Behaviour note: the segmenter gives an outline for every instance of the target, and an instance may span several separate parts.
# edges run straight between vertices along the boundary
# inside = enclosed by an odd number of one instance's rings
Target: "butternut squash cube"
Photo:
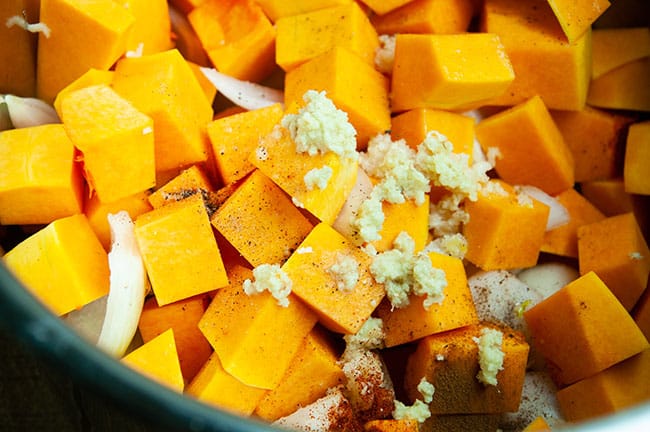
[[[255,0],[207,0],[188,14],[188,19],[213,65],[223,73],[242,80],[253,81],[259,81],[271,73],[274,67],[276,30]]]
[[[592,37],[592,79],[595,79],[612,70],[629,62],[637,60],[650,55],[650,30],[646,27],[638,27],[634,28],[598,28],[593,30]]]
[[[368,6],[371,10],[377,14],[382,15],[392,11],[400,7],[413,1],[414,0],[361,0],[361,2]]]
[[[549,109],[578,110],[584,108],[591,75],[591,29],[572,42],[568,41],[547,0],[485,0],[480,30],[499,35],[514,70],[515,78],[513,82],[502,95],[490,101],[491,105],[512,106],[539,95]]]
[[[646,349],[639,354],[622,361],[599,373],[562,389],[557,392],[557,399],[561,410],[566,420],[573,422],[578,422],[618,412],[624,409],[637,405],[650,399],[650,386],[646,385],[650,380],[650,349]]]
[[[212,348],[199,329],[198,322],[203,315],[210,301],[208,295],[199,295],[163,306],[158,306],[155,297],[150,297],[145,301],[138,325],[138,329],[144,343],[148,342],[172,328],[174,336],[180,368],[185,382],[190,382],[206,362],[212,353]]]
[[[112,82],[114,74],[114,71],[90,68],[78,78],[59,91],[54,101],[53,105],[59,116],[61,117],[61,102],[67,94],[75,90],[102,84],[110,86]]]
[[[158,208],[168,203],[179,201],[193,194],[206,195],[213,190],[212,186],[204,171],[197,165],[193,165],[184,170],[178,175],[149,195],[148,200],[153,208]]]
[[[372,16],[371,21],[378,33],[391,35],[400,33],[417,34],[454,34],[466,32],[471,21],[474,11],[472,0],[415,0],[385,14]]]
[[[650,340],[650,290],[646,287],[644,293],[638,301],[633,310],[632,315],[635,321],[646,338]],[[650,285],[650,278],[649,280],[649,287]]]
[[[56,315],[62,315],[79,308],[107,294],[109,287],[109,273],[107,253],[102,247],[83,213],[56,220],[23,241],[5,254],[2,258],[8,269],[41,301]]]
[[[0,94],[11,94],[24,97],[34,97],[36,89],[36,42],[31,34],[16,26],[0,25],[0,62],[3,66],[0,72]],[[0,3],[0,23],[7,23],[10,18],[14,16],[22,17],[28,0],[6,0]]]
[[[292,413],[300,407],[308,405],[324,395],[328,389],[344,382],[345,378],[341,367],[338,362],[338,357],[329,340],[326,333],[315,328],[306,337],[287,370],[281,383],[274,389],[267,392],[254,410],[256,415],[268,421],[273,421]]]
[[[214,237],[203,198],[199,195],[192,195],[184,200],[164,206],[141,215],[135,220],[135,232],[138,243],[157,302],[162,306],[199,294],[222,288],[229,283],[216,241]]]
[[[275,125],[279,123],[284,113],[282,104],[275,104],[265,108],[239,113],[214,120],[207,125],[207,132],[211,145],[217,169],[224,184],[233,183],[241,179],[254,170],[254,166],[248,161],[248,156],[255,148],[262,137],[270,133]]]
[[[467,281],[465,270],[460,259],[432,252],[428,254],[433,267],[445,271],[447,285],[444,290],[444,300],[441,304],[434,303],[427,310],[423,306],[424,297],[411,296],[409,306],[393,309],[388,301],[383,301],[374,314],[382,319],[385,336],[384,342],[387,347],[399,345],[414,341],[426,336],[478,323],[478,317]]]
[[[587,101],[589,105],[601,108],[646,111],[650,111],[650,56],[627,63],[606,73],[591,81]]]
[[[396,39],[394,66],[392,76],[392,111],[397,112],[419,108],[433,108],[451,110],[466,110],[478,107],[486,101],[502,94],[515,78],[511,64],[497,35],[484,33],[466,33],[453,35],[417,35],[399,34]]]
[[[549,210],[547,206],[535,200],[520,199],[511,186],[501,181],[493,180],[505,193],[498,192],[480,193],[477,201],[466,201],[465,209],[470,217],[469,222],[464,225],[463,233],[468,243],[466,258],[471,262],[484,270],[508,269],[533,266],[537,261],[544,236]],[[515,225],[518,230],[512,230]]]
[[[318,10],[347,4],[351,3],[352,0],[307,0],[297,1],[275,0],[256,0],[260,5],[268,17],[274,22],[281,18],[311,12]]]
[[[127,52],[131,52],[135,54],[147,55],[168,50],[174,47],[171,38],[171,25],[168,5],[166,0],[115,0],[132,14],[135,20],[127,44]]]
[[[437,131],[446,137],[453,145],[454,152],[467,154],[471,161],[475,136],[475,123],[472,118],[459,114],[442,110],[424,109],[416,109],[397,115],[391,119],[391,136],[393,140],[404,139],[410,147],[416,150],[418,145],[424,141],[428,132]]]
[[[599,277],[593,272],[589,272],[564,287],[551,296],[524,312],[524,317],[530,331],[535,348],[545,357],[553,379],[560,388],[569,385],[591,376],[648,348],[648,342],[629,314]]]
[[[182,394],[184,387],[184,382],[180,367],[176,346],[173,329],[170,328],[156,337],[150,340],[124,357],[122,361],[135,370],[162,384],[167,386]]]
[[[377,420],[370,420],[364,424],[364,432],[419,432],[418,422],[414,420],[404,419],[405,420],[383,419],[379,419]]]
[[[119,61],[116,67],[113,86],[116,92],[129,101],[138,109],[152,118],[155,130],[155,160],[157,172],[185,167],[189,165],[206,161],[208,156],[207,146],[206,125],[212,118],[212,110],[194,74],[179,52],[176,49],[137,58],[125,58]]]
[[[297,153],[295,144],[286,128],[280,127],[260,140],[256,148],[250,155],[249,159],[251,163],[283,189],[297,206],[303,208],[325,223],[333,223],[355,183],[358,170],[358,162],[355,158],[343,157],[331,152],[311,156],[307,153]],[[327,166],[333,171],[326,185],[323,189],[314,186],[310,191],[304,180],[306,174],[315,169],[321,169]]]
[[[533,185],[553,196],[574,186],[574,161],[570,150],[553,120],[543,101],[538,95],[527,101],[482,120],[476,127],[476,134],[483,150],[487,153],[490,148],[498,148],[500,156],[496,158],[495,168],[500,178],[513,185]]]
[[[348,114],[349,120],[357,132],[358,148],[365,148],[368,141],[371,137],[390,129],[390,111],[388,103],[388,80],[371,65],[361,59],[351,51],[342,47],[336,47],[332,50],[324,53],[291,70],[286,74],[285,83],[285,105],[290,106],[294,103],[300,103],[304,93],[308,90],[326,91],[327,95],[337,107]]]
[[[186,394],[191,396],[203,402],[234,413],[245,416],[252,414],[258,402],[265,395],[265,390],[247,385],[231,375],[223,369],[217,353],[213,353],[192,381],[187,387]]]
[[[650,121],[633,124],[629,128],[626,142],[624,164],[624,183],[626,192],[634,194],[650,195],[650,178],[648,178],[646,170],[650,163]]]
[[[100,0],[91,2],[75,0],[42,0],[40,11],[40,21],[46,23],[50,29],[50,37],[46,37],[40,32],[38,40],[37,81],[37,96],[49,103],[53,102],[58,92],[85,73],[90,68],[107,70],[126,52],[131,30],[135,21],[134,16],[121,5],[113,0]]]
[[[554,110],[550,112],[554,122],[560,131],[573,156],[575,182],[609,179],[619,176],[622,156],[624,139],[623,135],[626,127],[633,119],[629,116],[613,113],[587,106],[579,111],[560,111]]]
[[[204,93],[209,104],[211,105],[215,98],[217,93],[217,89],[201,70],[201,66],[195,63],[188,60],[187,62],[190,67],[200,86]]]
[[[530,423],[524,428],[522,432],[546,432],[551,431],[551,429],[547,422],[546,422],[542,416],[538,416]]]
[[[429,405],[432,414],[494,414],[518,410],[523,385],[529,348],[523,335],[511,329],[490,324],[478,324],[425,337],[418,343],[416,351],[408,357],[404,384],[407,394],[412,401],[421,397],[417,387],[423,377],[435,387],[436,391],[432,401]],[[496,385],[486,385],[477,378],[480,368],[479,346],[476,340],[484,329],[496,330],[502,333],[501,351],[503,355],[502,369],[496,374]]]
[[[589,30],[594,21],[606,11],[610,5],[609,0],[547,0],[553,11],[561,27],[569,42],[573,42]]]
[[[258,170],[255,170],[230,196],[215,213],[211,220],[212,224],[239,252],[251,265],[256,266],[267,263],[283,263],[312,229],[312,224],[294,205],[289,197],[270,179]]]
[[[107,203],[144,191],[155,185],[154,140],[152,119],[137,109],[108,86],[103,84],[80,89],[67,94],[61,102],[61,116],[66,132],[75,146],[81,151],[85,175],[91,190],[96,193],[100,201]]]
[[[626,213],[621,215],[613,216],[578,228],[578,245],[580,274],[585,274],[592,271],[597,274],[628,311],[632,308],[643,292],[650,273],[650,251],[633,213]]]
[[[382,252],[391,249],[394,241],[400,233],[404,231],[408,233],[415,243],[415,252],[419,251],[425,247],[428,240],[429,232],[429,196],[425,193],[425,198],[422,204],[418,205],[411,199],[407,200],[402,203],[393,204],[386,201],[382,201],[382,209],[384,216],[384,222],[379,233],[381,238],[372,242],[377,251]]]
[[[312,307],[318,315],[321,324],[335,332],[353,334],[359,330],[385,295],[384,287],[375,281],[369,270],[371,259],[367,254],[348,242],[343,236],[326,223],[317,224],[305,239],[284,264],[282,268],[293,282],[292,292]]]
[[[304,340],[317,321],[316,315],[294,294],[289,295],[287,308],[279,305],[277,300],[267,291],[248,296],[241,287],[245,279],[253,279],[253,272],[246,267],[236,266],[231,271],[231,285],[217,291],[210,305],[199,322],[199,328],[212,346],[219,358],[224,370],[246,385],[266,390],[274,389],[281,383],[286,372]],[[250,410],[252,411],[264,394],[264,390]],[[226,396],[233,400],[232,395],[238,393],[231,393]]]
[[[571,188],[557,195],[556,198],[568,211],[570,219],[567,223],[551,230],[546,231],[544,237],[544,241],[541,247],[541,251],[558,255],[578,258],[578,240],[577,233],[580,226],[600,221],[606,217],[592,204],[575,190]]]
[[[109,252],[111,245],[111,232],[107,217],[109,213],[115,214],[122,210],[127,211],[132,220],[135,220],[138,216],[153,209],[148,201],[149,191],[145,191],[108,203],[104,203],[100,202],[96,194],[87,199],[83,210],[93,230],[97,236],[105,250]]]
[[[592,181],[584,182],[580,184],[581,191],[584,196],[602,212],[607,216],[612,216],[632,212],[634,208],[633,200],[631,195],[626,193],[624,189],[624,182],[622,178],[613,178],[615,179]]]
[[[356,2],[350,2],[340,6],[330,7],[307,13],[282,18],[277,21],[276,62],[284,71],[288,71],[313,58],[332,49],[337,46],[346,48],[353,52],[370,65],[374,64],[375,51],[379,45],[378,37],[367,16]]]
[[[75,149],[61,124],[54,124],[9,130],[0,133],[0,187],[0,224],[46,224],[60,218],[81,212],[83,203],[84,182],[78,165],[75,161]]]

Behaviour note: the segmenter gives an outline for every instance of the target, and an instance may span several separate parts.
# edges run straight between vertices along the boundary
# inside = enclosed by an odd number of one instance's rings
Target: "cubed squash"
[[[399,34],[396,39],[394,64],[391,89],[392,95],[391,106],[392,112],[397,112],[419,108],[433,108],[451,110],[467,110],[480,106],[490,99],[500,96],[514,80],[515,76],[511,65],[500,39],[496,34],[484,33],[466,33],[454,35],[415,35]]]
[[[382,252],[392,248],[394,241],[401,232],[406,232],[415,241],[415,251],[417,252],[423,249],[427,243],[429,232],[429,196],[425,193],[425,198],[422,204],[416,204],[414,200],[409,199],[401,203],[394,204],[386,201],[382,201],[382,209],[384,216],[384,221],[379,234],[381,238],[372,242],[377,251]]]
[[[547,0],[485,0],[480,30],[499,35],[514,69],[515,79],[502,95],[490,101],[491,105],[512,106],[539,95],[548,108],[564,110],[581,110],[585,104],[591,76],[591,30],[587,30],[573,42],[568,41]]]
[[[216,211],[211,219],[212,224],[239,252],[251,265],[256,266],[267,263],[275,264],[284,262],[303,240],[312,229],[312,225],[309,221],[291,201],[289,197],[270,179],[258,170],[255,170]]]
[[[187,198],[140,215],[135,222],[135,232],[137,240],[157,302],[161,306],[193,296],[222,288],[229,283],[217,244],[212,231],[202,195],[196,194]]]
[[[498,180],[492,180],[497,183],[496,191],[481,192],[477,201],[466,201],[465,209],[469,216],[469,222],[464,225],[463,233],[467,240],[468,246],[466,257],[469,261],[484,270],[506,269],[533,266],[537,261],[543,240],[549,212],[549,207],[535,200],[520,199],[518,195],[510,185]],[[517,226],[518,230],[513,230],[513,226]]]
[[[135,55],[147,55],[171,49],[173,45],[171,38],[171,26],[169,10],[167,1],[163,0],[114,0],[132,14],[135,20],[127,44],[127,51]]]
[[[275,0],[256,0],[260,5],[268,17],[274,22],[283,17],[297,15],[315,11],[317,10],[348,4],[353,0],[307,0],[297,1]]]
[[[593,30],[592,37],[592,78],[595,79],[612,70],[629,62],[637,60],[650,55],[650,30],[646,27],[638,27],[634,28],[598,28]]]
[[[288,71],[313,58],[338,46],[346,48],[353,52],[370,65],[374,64],[375,51],[379,45],[378,36],[370,21],[357,2],[350,2],[339,6],[331,7],[307,13],[282,18],[277,21],[276,62],[283,70]]]
[[[571,151],[564,140],[560,131],[554,122],[542,99],[537,95],[527,101],[482,120],[476,127],[476,133],[481,146],[486,153],[492,148],[498,149],[495,168],[500,178],[513,185],[533,185],[552,195],[556,195],[574,186],[574,163]]]
[[[400,7],[413,1],[414,0],[361,0],[361,2],[368,6],[371,10],[377,14],[382,15],[392,11]]]
[[[36,85],[36,42],[30,33],[17,26],[0,25],[0,62],[3,66],[0,72],[0,94],[12,94],[24,97],[35,97]],[[17,16],[22,18],[28,0],[5,0],[0,5],[0,23],[8,23],[11,17]]]
[[[124,58],[117,63],[112,85],[116,92],[129,101],[138,109],[152,118],[155,131],[155,163],[157,172],[185,167],[189,165],[206,161],[208,157],[206,126],[212,118],[212,109],[190,67],[176,49],[137,58]]]
[[[179,201],[191,195],[196,194],[205,195],[214,190],[203,169],[196,165],[192,165],[170,180],[148,196],[148,200],[153,208],[158,208],[169,203]]]
[[[612,216],[632,212],[634,208],[633,200],[631,195],[625,192],[624,187],[624,182],[623,178],[613,178],[613,179],[582,182],[580,188],[583,195],[602,212],[607,216]]]
[[[429,257],[434,268],[444,270],[447,284],[444,290],[444,298],[442,303],[434,303],[427,310],[423,306],[423,298],[412,295],[408,306],[394,309],[385,299],[380,305],[374,314],[382,319],[385,336],[384,341],[386,346],[390,347],[415,341],[429,335],[446,331],[478,323],[478,317],[468,285],[464,267],[460,259],[437,253],[431,252]]]
[[[573,42],[589,30],[594,21],[606,11],[610,5],[609,0],[547,0],[553,11],[569,42]]]
[[[645,173],[650,163],[650,121],[633,124],[629,128],[626,142],[623,174],[625,189],[627,193],[635,194],[650,195],[650,178]]]
[[[62,315],[79,308],[107,294],[109,287],[109,271],[107,254],[82,213],[56,220],[29,237],[5,254],[2,258],[8,269],[41,301],[56,315]]]
[[[587,101],[589,105],[602,108],[611,109],[650,111],[650,56],[648,56],[625,64],[606,73],[591,81]]]
[[[169,387],[178,392],[183,392],[184,386],[183,375],[182,377],[178,356],[173,329],[170,328],[156,337],[150,340],[122,358],[122,362],[146,376],[160,383]]]
[[[596,273],[613,293],[627,310],[631,310],[645,289],[650,271],[650,250],[644,238],[634,213],[625,213],[578,227],[578,251],[580,274],[584,275],[592,271]]]
[[[153,120],[143,113],[105,84],[101,84],[76,90],[67,94],[61,102],[61,115],[64,127],[71,140],[81,153],[85,175],[92,192],[96,193],[100,201],[109,203],[146,190],[155,185],[155,176]]]
[[[411,34],[453,34],[466,32],[471,21],[474,11],[472,0],[415,0],[385,14],[372,16],[371,20],[378,33],[391,35],[400,33]]]
[[[54,101],[53,105],[59,116],[61,116],[61,102],[65,97],[65,95],[75,90],[96,85],[104,84],[110,86],[113,79],[114,71],[90,68],[78,78],[59,91]]]
[[[375,281],[369,270],[371,258],[326,223],[317,224],[305,239],[284,264],[282,268],[293,282],[292,292],[306,302],[318,314],[321,324],[335,332],[353,334],[357,332],[379,304],[385,294],[383,286]]]
[[[53,124],[5,131],[0,133],[0,174],[0,224],[46,224],[60,218],[81,212],[85,187],[79,164],[75,162],[76,151],[62,124]]]
[[[433,399],[429,405],[432,414],[494,414],[518,410],[524,379],[529,348],[523,335],[511,329],[490,324],[478,324],[429,336],[419,341],[415,352],[408,357],[404,386],[411,401],[421,397],[417,387],[423,378],[433,385],[436,390]],[[502,369],[496,373],[496,385],[485,384],[477,379],[480,369],[479,339],[484,329],[494,330],[501,333],[501,346],[496,349],[503,353]]]
[[[253,273],[249,268],[238,266],[231,269],[231,285],[217,291],[210,305],[199,322],[199,328],[213,347],[224,370],[241,382],[249,386],[268,390],[276,388],[281,383],[286,372],[304,340],[318,320],[316,316],[295,294],[289,294],[288,305],[284,307],[268,292],[250,295],[245,294],[242,286],[244,281],[253,278]],[[263,389],[258,401],[262,398],[264,393]],[[226,396],[232,399],[232,393]]]
[[[418,421],[407,419],[399,420],[389,419],[380,419],[376,420],[370,420],[364,424],[364,432],[419,432]]]
[[[545,358],[553,379],[559,387],[564,387],[596,374],[615,364],[643,351],[649,347],[648,342],[630,315],[598,276],[592,271],[570,283],[546,299],[524,312],[524,316],[532,337],[533,345]]]
[[[37,68],[37,96],[51,104],[59,91],[82,75],[90,68],[108,70],[126,51],[131,31],[135,21],[134,16],[116,1],[110,0],[87,1],[71,0],[41,0],[40,19],[50,27],[50,36],[39,33]]]

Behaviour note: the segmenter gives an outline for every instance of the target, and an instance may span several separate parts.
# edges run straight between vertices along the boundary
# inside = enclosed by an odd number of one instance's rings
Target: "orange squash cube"
[[[639,354],[622,361],[599,373],[562,389],[557,392],[557,399],[561,410],[566,420],[573,422],[579,422],[614,413],[650,400],[650,386],[646,385],[650,380],[650,349],[646,349]]]
[[[592,106],[609,109],[635,110],[642,111],[650,111],[650,57],[645,57],[638,60],[632,61],[610,71],[591,81],[587,98],[587,103]]]
[[[612,216],[634,211],[634,204],[631,195],[625,192],[624,187],[624,182],[623,178],[615,178],[613,179],[583,182],[580,185],[581,191],[584,196],[602,212],[607,216]]]
[[[547,432],[551,431],[551,429],[547,422],[546,422],[542,416],[538,416],[530,423],[524,428],[522,432]]]
[[[171,49],[173,45],[171,38],[171,25],[168,5],[166,0],[115,0],[132,14],[135,20],[127,44],[127,52],[131,52],[135,54],[147,55]]]
[[[36,42],[30,33],[17,26],[2,25],[0,29],[0,61],[3,67],[0,73],[0,94],[11,94],[24,97],[34,97],[36,89]],[[26,6],[27,0],[5,0],[0,5],[0,21],[6,24],[13,15],[21,17]]]
[[[312,229],[312,225],[282,190],[259,170],[255,170],[228,198],[215,213],[211,219],[212,224],[238,251],[251,265],[256,266],[267,263],[272,264],[284,262]]]
[[[76,152],[62,125],[53,124],[19,129],[8,130],[0,133],[0,187],[0,224],[46,224],[60,218],[81,212],[83,201],[84,183],[79,165],[75,162]]]
[[[254,167],[247,158],[255,148],[262,137],[270,133],[275,125],[279,123],[284,113],[282,104],[275,104],[268,107],[250,111],[238,113],[214,120],[207,125],[207,131],[218,172],[224,184],[231,184],[243,178],[248,174],[253,171]]]
[[[182,376],[177,352],[173,329],[170,328],[156,337],[147,342],[122,358],[122,362],[143,374],[156,381],[171,388],[179,393],[183,392],[184,386],[183,376]]]
[[[54,101],[53,105],[59,116],[61,116],[61,102],[65,97],[65,95],[75,90],[96,85],[104,84],[110,86],[112,82],[114,74],[114,71],[91,68],[88,71],[59,91]]]
[[[192,195],[184,200],[164,206],[141,215],[135,220],[135,233],[145,266],[158,304],[162,306],[199,294],[222,288],[229,283],[217,244],[214,237],[203,198],[199,195]]]
[[[342,47],[337,47],[332,50],[324,53],[291,70],[286,74],[285,83],[285,105],[290,106],[294,103],[301,104],[304,93],[308,90],[326,91],[327,95],[337,107],[348,114],[350,123],[354,126],[357,132],[358,148],[365,148],[368,140],[374,136],[390,129],[390,111],[388,103],[388,80],[371,65],[361,59],[351,51]]]
[[[288,71],[311,59],[332,49],[337,46],[346,48],[353,52],[370,65],[374,64],[375,51],[379,46],[378,36],[367,16],[356,2],[351,2],[339,6],[326,8],[311,12],[287,17],[277,20],[276,62],[284,71]]]
[[[647,286],[644,293],[638,301],[633,310],[632,315],[635,321],[647,339],[650,340],[650,291]],[[648,286],[650,286],[650,278],[649,282]]]
[[[116,92],[129,101],[138,109],[153,119],[155,134],[155,160],[157,172],[185,167],[189,165],[206,161],[208,156],[205,127],[212,118],[212,109],[190,67],[176,49],[137,58],[125,58],[119,61],[116,67],[112,86]]]
[[[584,275],[592,271],[597,274],[628,311],[633,307],[645,289],[650,271],[650,250],[644,238],[638,223],[633,213],[626,213],[578,227],[578,251],[580,274]]]
[[[385,336],[384,340],[386,347],[390,347],[411,342],[426,336],[478,323],[478,317],[467,281],[465,270],[460,259],[432,252],[428,254],[434,268],[441,269],[445,272],[447,284],[444,290],[444,300],[441,304],[434,303],[427,310],[422,306],[423,297],[411,296],[409,306],[393,309],[388,301],[383,301],[375,312],[376,316],[382,319]]]
[[[50,38],[39,33],[37,68],[37,96],[49,103],[53,102],[58,92],[85,73],[90,68],[108,70],[126,51],[130,34],[136,18],[121,5],[113,0],[102,0],[90,2],[82,2],[74,0],[42,0],[40,10],[40,21],[46,23],[50,29]]]
[[[251,415],[257,404],[265,393],[264,389],[253,387],[245,384],[225,371],[219,360],[217,353],[213,353],[192,381],[188,385],[185,393],[203,402],[234,413],[245,416]]]
[[[414,420],[408,420],[380,419],[378,420],[370,420],[364,424],[364,432],[419,432],[418,422]]]
[[[249,386],[268,390],[276,388],[281,383],[286,372],[307,335],[316,323],[318,317],[296,296],[290,293],[287,307],[280,306],[277,300],[267,291],[250,296],[244,292],[242,285],[245,280],[254,278],[252,271],[245,267],[237,266],[231,269],[231,285],[218,290],[205,313],[199,322],[199,328],[214,349],[224,370],[241,382]],[[263,390],[258,400],[265,394]],[[232,392],[228,397],[232,399]]]
[[[487,100],[501,95],[512,82],[515,75],[498,35],[485,33],[467,33],[452,35],[411,35],[401,34],[396,37],[395,54],[391,88],[392,96],[391,111],[397,112],[419,108],[433,108],[451,110],[468,110],[484,104]]]
[[[254,410],[256,415],[268,421],[273,421],[292,413],[300,407],[308,405],[324,395],[328,389],[344,382],[343,370],[338,362],[338,357],[325,332],[315,328],[307,336],[293,359],[280,384],[274,389],[267,392]]]
[[[390,35],[399,33],[410,34],[454,34],[466,32],[471,21],[474,11],[472,0],[415,0],[385,14],[372,16],[371,21],[379,34],[386,34]]]
[[[630,315],[598,276],[592,271],[572,282],[541,302],[524,312],[524,317],[531,333],[534,346],[545,358],[553,379],[560,388],[596,374],[615,364],[647,349],[650,345]]]
[[[543,242],[549,211],[547,206],[533,199],[521,201],[511,186],[501,181],[494,180],[504,190],[504,194],[496,192],[488,193],[480,193],[477,201],[466,201],[465,209],[469,216],[469,222],[464,225],[463,233],[467,240],[468,244],[466,259],[484,270],[493,270],[529,267],[535,265]],[[513,232],[512,226],[518,226],[517,230]]]
[[[148,200],[153,208],[158,208],[168,203],[179,201],[193,194],[205,195],[209,192],[213,191],[213,187],[203,170],[197,165],[193,165],[184,170],[178,175],[149,195]]]
[[[305,239],[284,264],[282,268],[293,282],[292,292],[312,307],[319,317],[321,324],[335,332],[353,334],[359,330],[385,295],[384,287],[375,281],[369,270],[371,258],[358,248],[348,242],[342,235],[325,223],[317,224]],[[356,266],[356,270],[347,268],[346,261]],[[350,275],[356,276],[356,278],[346,279]]]
[[[637,60],[650,55],[650,30],[646,27],[638,27],[634,28],[598,28],[593,30],[592,35],[592,78],[595,79],[612,70],[629,62]]]
[[[553,11],[569,42],[573,42],[589,30],[593,22],[607,10],[610,5],[609,0],[547,0]]]
[[[573,188],[565,191],[556,196],[556,200],[567,209],[570,219],[568,223],[553,229],[545,232],[544,237],[544,241],[541,247],[541,251],[558,255],[578,258],[578,240],[577,233],[580,226],[600,221],[606,217],[597,208],[581,195]]]
[[[500,156],[496,158],[495,168],[500,178],[513,185],[533,185],[553,196],[574,186],[574,166],[573,157],[559,130],[541,98],[536,96],[527,101],[482,120],[476,127],[476,135],[485,153],[492,147],[499,150]]]
[[[256,0],[270,19],[274,22],[283,17],[298,15],[326,8],[349,4],[354,0],[307,0],[297,1],[275,0]]]
[[[368,6],[371,10],[377,14],[382,15],[390,12],[413,1],[414,0],[361,0],[361,2]]]
[[[66,131],[72,142],[82,153],[84,171],[92,193],[96,193],[100,201],[107,203],[147,190],[155,184],[153,121],[106,85],[102,84],[77,90],[67,94],[61,103],[62,120]]]
[[[420,341],[415,352],[408,357],[404,386],[411,401],[421,397],[417,387],[421,379],[425,379],[435,387],[436,391],[432,401],[429,405],[432,414],[494,414],[518,410],[525,374],[529,347],[523,335],[511,329],[488,324],[478,324],[429,336]],[[496,385],[485,385],[477,377],[480,370],[478,342],[474,338],[479,338],[484,329],[496,330],[502,333],[501,352],[504,354],[502,368],[496,375]]]
[[[645,172],[650,162],[650,121],[633,124],[629,128],[626,142],[623,175],[624,179],[625,191],[633,194],[650,195],[650,180]]]
[[[425,198],[422,204],[418,205],[412,200],[407,200],[402,203],[394,204],[384,201],[382,203],[382,209],[384,216],[384,222],[379,233],[381,238],[372,242],[373,245],[378,252],[382,252],[391,249],[394,241],[400,233],[404,231],[408,233],[415,243],[415,252],[419,251],[424,248],[428,240],[429,232],[429,196],[425,193]]]
[[[188,19],[213,65],[222,73],[242,80],[253,81],[258,81],[270,74],[274,67],[276,30],[255,0],[207,0],[188,14]]]
[[[107,254],[95,235],[83,213],[56,220],[23,241],[5,254],[2,258],[8,269],[40,300],[56,315],[62,315],[79,308],[107,294],[109,289],[109,271]]]
[[[547,0],[485,0],[480,30],[499,35],[514,70],[515,79],[502,95],[490,101],[490,105],[507,106],[516,105],[537,95],[541,97],[547,107],[551,109],[570,110],[581,110],[585,105],[591,74],[591,29],[585,32],[573,42],[568,41]]]

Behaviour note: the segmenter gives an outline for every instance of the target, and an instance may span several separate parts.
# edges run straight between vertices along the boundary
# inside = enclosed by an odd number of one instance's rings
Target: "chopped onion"
[[[358,209],[364,201],[369,198],[373,188],[373,185],[370,179],[363,169],[359,168],[355,184],[332,226],[337,231],[349,239],[357,243],[362,242],[353,225]]]
[[[248,110],[253,110],[266,107],[278,103],[282,103],[284,99],[284,95],[283,91],[264,86],[254,83],[237,79],[219,72],[215,69],[211,68],[201,67],[203,73],[222,95],[237,105]]]
[[[543,298],[547,298],[566,285],[579,277],[578,271],[574,268],[564,263],[550,262],[541,264],[522,270],[517,274],[517,278],[523,282],[529,287],[543,296]]]
[[[136,332],[147,289],[147,280],[144,266],[135,237],[133,222],[126,211],[121,211],[116,214],[109,214],[108,219],[112,239],[111,250],[108,255],[110,274],[110,286],[106,308],[106,314],[97,346],[109,354],[119,358],[124,354]]]
[[[548,206],[550,210],[546,228],[547,231],[552,230],[566,224],[570,221],[570,216],[568,211],[556,198],[549,195],[547,193],[536,187],[528,185],[521,186],[518,186],[518,190],[526,194]]]
[[[60,123],[60,119],[53,107],[41,100],[34,98],[27,98],[10,95],[5,95],[4,99],[9,115],[11,122],[15,128],[22,128],[42,125],[47,124]]]

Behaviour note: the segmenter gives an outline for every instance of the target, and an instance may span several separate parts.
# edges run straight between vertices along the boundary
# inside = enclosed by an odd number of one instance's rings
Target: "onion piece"
[[[240,80],[219,72],[215,68],[200,67],[202,72],[221,94],[232,102],[241,107],[248,110],[253,110],[266,107],[278,103],[282,103],[284,99],[284,95],[283,91],[264,86],[251,82]]]
[[[348,196],[332,226],[336,230],[350,240],[356,243],[363,243],[354,225],[357,213],[362,203],[370,197],[373,187],[373,183],[363,169],[359,168],[355,184]]]
[[[517,186],[518,190],[526,194],[548,206],[550,210],[549,216],[547,222],[546,230],[549,231],[569,223],[570,219],[570,215],[567,209],[556,198],[549,195],[547,193],[536,187],[528,185],[523,185],[521,186]]]
[[[533,290],[541,294],[543,298],[547,298],[566,285],[579,277],[579,273],[575,268],[563,263],[557,262],[546,262],[520,271],[516,276],[520,280]]]
[[[54,108],[42,100],[34,98],[27,98],[10,95],[5,95],[4,99],[9,115],[11,122],[15,128],[22,128],[49,124],[60,123],[60,120]]]
[[[109,214],[108,219],[112,239],[111,250],[108,255],[110,274],[110,287],[107,301],[105,318],[97,344],[99,348],[111,355],[119,358],[124,354],[136,332],[148,285],[144,266],[136,240],[134,230],[134,224],[129,215],[126,211],[121,211],[116,214]]]
[[[328,391],[326,395],[310,404],[300,408],[286,416],[278,419],[272,424],[285,429],[306,432],[332,432],[342,430],[357,430],[359,426],[353,412],[349,402],[345,397],[340,388],[333,388]]]

